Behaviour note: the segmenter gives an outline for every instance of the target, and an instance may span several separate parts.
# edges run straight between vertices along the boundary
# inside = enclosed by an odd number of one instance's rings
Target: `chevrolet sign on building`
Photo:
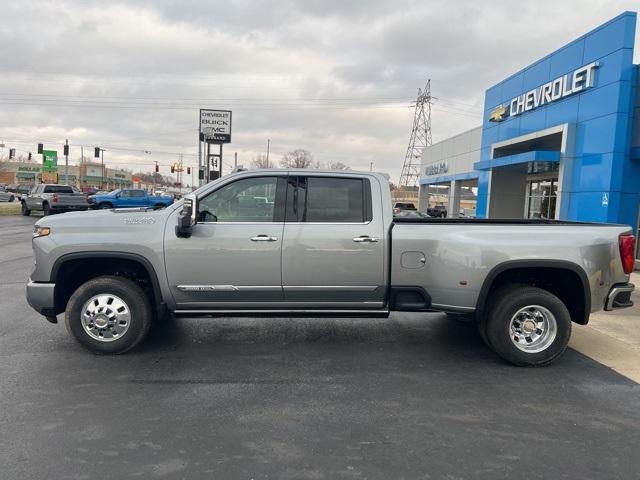
[[[513,117],[547,104],[580,92],[594,86],[594,77],[595,70],[598,66],[598,62],[593,62],[575,70],[570,74],[566,74],[559,77],[525,93],[511,99],[509,103],[508,116]],[[502,104],[494,108],[490,113],[489,120],[495,122],[503,121],[507,115],[507,108]]]

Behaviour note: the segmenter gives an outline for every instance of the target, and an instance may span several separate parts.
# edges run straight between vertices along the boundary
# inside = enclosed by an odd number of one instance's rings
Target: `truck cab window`
[[[277,177],[254,177],[236,181],[224,186],[208,195],[199,202],[198,211],[198,222],[273,222],[274,218],[277,181]]]
[[[44,188],[44,192],[42,193],[47,193],[68,194],[73,194],[73,190],[71,187],[65,186],[53,185],[49,185],[45,187]]]
[[[298,194],[298,201],[303,197],[305,205],[298,204],[298,209],[306,207],[303,221],[310,222],[335,223],[361,223],[367,220],[365,216],[365,191],[363,179],[358,179],[308,176],[306,184],[306,198]]]

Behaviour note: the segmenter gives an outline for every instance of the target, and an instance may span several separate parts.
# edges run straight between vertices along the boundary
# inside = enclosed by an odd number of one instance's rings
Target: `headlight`
[[[36,238],[44,236],[48,236],[50,233],[50,227],[34,226],[33,237],[34,238]]]

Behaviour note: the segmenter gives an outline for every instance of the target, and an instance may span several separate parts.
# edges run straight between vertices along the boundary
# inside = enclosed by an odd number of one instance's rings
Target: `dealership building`
[[[625,12],[510,76],[485,91],[483,125],[427,147],[423,152],[420,185],[420,206],[424,209],[437,192],[447,191],[450,216],[457,216],[460,211],[460,198],[472,190],[476,199],[476,216],[482,218],[550,218],[583,221],[625,223],[638,229],[640,195],[640,66],[633,63],[636,23],[636,12]]]

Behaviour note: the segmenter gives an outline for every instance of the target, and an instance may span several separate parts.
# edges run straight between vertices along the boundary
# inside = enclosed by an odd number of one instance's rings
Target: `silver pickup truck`
[[[565,351],[573,324],[585,325],[593,311],[631,306],[629,275],[633,267],[635,241],[629,226],[534,220],[394,219],[388,181],[381,174],[311,170],[252,170],[229,175],[207,185],[164,210],[118,209],[43,218],[36,223],[32,237],[36,264],[26,291],[30,305],[54,324],[64,311],[67,329],[82,345],[97,353],[124,353],[142,340],[153,322],[168,313],[178,316],[289,315],[387,317],[391,311],[446,312],[452,319],[476,321],[486,344],[506,360],[516,365],[537,366],[550,363]]]
[[[71,211],[80,211],[87,210],[89,206],[86,195],[81,192],[75,190],[70,186],[54,184],[39,184],[34,187],[29,194],[21,199],[21,211],[24,216],[29,216],[32,211],[42,211],[44,216],[56,213]]]

